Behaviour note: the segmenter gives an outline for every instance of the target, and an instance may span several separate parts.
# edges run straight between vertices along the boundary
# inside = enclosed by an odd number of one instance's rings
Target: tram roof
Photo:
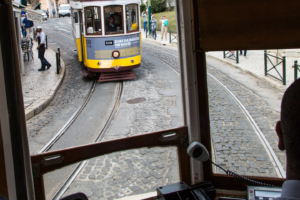
[[[140,4],[140,0],[107,0],[71,0],[70,3],[71,7],[75,9],[82,9],[82,6],[85,5],[85,6],[88,5],[121,5],[133,3]]]

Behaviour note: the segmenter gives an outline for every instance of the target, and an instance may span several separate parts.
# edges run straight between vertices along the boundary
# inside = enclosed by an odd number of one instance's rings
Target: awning
[[[38,22],[42,22],[42,15],[41,13],[28,8],[25,8],[25,10],[27,14],[27,19],[33,21]]]

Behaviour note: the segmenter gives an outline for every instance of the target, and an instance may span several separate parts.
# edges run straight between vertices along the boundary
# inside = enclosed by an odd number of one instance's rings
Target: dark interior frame
[[[190,167],[190,158],[186,151],[188,144],[188,131],[186,126],[176,128],[152,133],[126,138],[97,143],[69,148],[35,155],[31,155],[31,161],[33,168],[34,172],[37,173],[34,177],[34,181],[35,193],[36,198],[41,200],[46,199],[45,195],[43,175],[47,173],[67,166],[76,163],[99,156],[114,152],[146,147],[169,146],[177,146],[179,168],[180,176],[180,180],[190,185],[191,184]],[[45,157],[57,156],[58,155],[63,157],[63,161],[49,165],[43,165]],[[163,141],[161,140],[162,134],[168,134],[170,133],[176,133],[177,137],[169,140]]]
[[[244,40],[242,44],[239,37],[236,41],[229,40],[225,40],[218,44],[220,36],[224,38],[232,36],[230,35],[225,35],[231,33],[233,28],[236,32],[232,35],[239,35],[244,37],[244,33],[248,29],[252,31],[257,27],[255,23],[246,26],[239,31],[238,27],[228,25],[226,16],[224,17],[223,12],[229,12],[227,16],[236,15],[237,17],[240,13],[236,11],[234,6],[231,8],[225,5],[225,9],[221,12],[222,8],[219,8],[219,13],[212,7],[214,4],[204,0],[192,0],[192,9],[193,33],[195,45],[194,55],[197,72],[198,92],[199,98],[198,98],[200,121],[201,141],[207,148],[211,156],[212,155],[211,148],[211,140],[210,125],[207,80],[206,57],[205,51],[215,51],[233,49],[263,49],[274,46],[270,41],[264,39],[264,35],[251,38],[251,40]],[[212,168],[212,164],[208,162],[203,162],[203,168],[204,180],[211,181],[216,188],[230,190],[240,190],[244,191],[248,188],[246,183],[230,176],[226,175],[213,173]],[[214,20],[209,21],[206,17],[202,17],[206,14],[215,16],[220,20],[218,24],[224,24],[223,28],[225,32],[220,32],[214,33],[216,37],[215,39],[209,36],[213,27]],[[281,187],[285,179],[280,178],[245,176],[252,179]],[[290,41],[294,41],[297,35],[294,35],[294,37],[282,40],[281,43],[285,41],[284,46],[279,46],[280,48],[284,47],[287,48],[294,45],[296,45]],[[256,45],[248,44],[252,41],[260,41],[263,42]],[[267,30],[263,31],[273,35],[278,34]],[[250,9],[244,16],[249,14],[253,15],[253,11]],[[243,16],[240,16],[238,22],[243,23]],[[294,29],[292,25],[295,21],[290,21],[290,29]],[[236,1],[235,4],[242,4],[246,1],[240,2]],[[272,10],[271,1],[267,0],[270,4]],[[298,47],[300,47],[300,40],[296,39],[299,41]],[[275,18],[279,20],[279,15]],[[255,22],[257,16],[253,18]],[[274,18],[274,16],[270,16],[270,18]],[[282,21],[282,23],[286,23],[286,21]],[[247,1],[246,5],[248,3],[251,1]],[[217,3],[226,4],[221,2]],[[300,5],[298,1],[297,5]],[[205,28],[210,27],[211,29]]]

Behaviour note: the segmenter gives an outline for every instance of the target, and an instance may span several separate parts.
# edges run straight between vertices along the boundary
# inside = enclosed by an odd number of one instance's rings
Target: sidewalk
[[[282,81],[277,80],[270,76],[265,76],[264,55],[264,50],[253,50],[247,51],[246,57],[239,55],[239,65],[235,61],[228,58],[224,59],[223,56],[223,51],[211,52],[206,53],[207,57],[217,59],[232,66],[248,73],[266,82],[272,86],[283,92],[285,91],[290,84],[294,82],[294,61],[297,60],[299,65],[300,61],[300,53],[298,49],[285,49],[286,61],[286,85],[283,85]],[[169,41],[170,33],[167,34],[167,41],[161,41],[161,36],[160,32],[157,32],[157,37],[155,41],[153,38],[146,38],[146,34],[142,31],[142,39],[163,45],[170,46],[177,46],[177,38],[175,40],[173,35],[171,39],[173,39],[172,43],[170,45]],[[276,56],[276,50],[267,50],[268,54],[272,54],[272,55]],[[279,77],[275,70],[270,70],[272,71],[268,72],[274,76]],[[282,75],[282,63],[277,68]],[[271,69],[272,67],[271,63],[268,60],[268,69]],[[274,64],[276,63],[276,58],[271,59]]]
[[[235,61],[228,58],[224,59],[223,56],[223,51],[211,52],[207,52],[207,56],[213,58],[217,59],[232,66],[240,69],[266,82],[283,92],[285,91],[290,84],[294,82],[294,61],[296,60],[300,61],[300,57],[297,57],[297,50],[290,50],[286,50],[286,85],[283,85],[283,82],[276,79],[270,76],[265,76],[264,55],[264,50],[253,50],[247,51],[246,57],[239,55],[239,65]],[[276,50],[267,50],[268,54],[272,54],[272,55],[276,56]],[[277,77],[279,77],[275,70],[271,70],[269,73]],[[277,68],[282,75],[282,63]],[[271,63],[268,60],[268,69],[271,69],[272,67]],[[276,59],[272,57],[271,61],[275,64],[276,63]],[[236,56],[236,51],[235,54]]]
[[[41,66],[40,58],[38,60],[38,52],[36,49],[38,42],[34,41],[33,50],[33,54],[34,60],[24,61],[25,75],[21,75],[24,103],[26,120],[27,120],[41,112],[50,102],[53,98],[61,83],[64,77],[65,72],[65,68],[63,60],[61,58],[61,65],[60,74],[56,74],[56,56],[55,52],[48,48],[45,52],[45,57],[52,65],[50,69],[42,72],[38,71]]]

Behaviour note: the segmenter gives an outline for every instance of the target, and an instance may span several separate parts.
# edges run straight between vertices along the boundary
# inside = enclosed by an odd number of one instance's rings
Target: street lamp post
[[[151,34],[151,22],[150,24],[151,16],[151,0],[148,0],[148,15],[149,29],[149,34]]]

